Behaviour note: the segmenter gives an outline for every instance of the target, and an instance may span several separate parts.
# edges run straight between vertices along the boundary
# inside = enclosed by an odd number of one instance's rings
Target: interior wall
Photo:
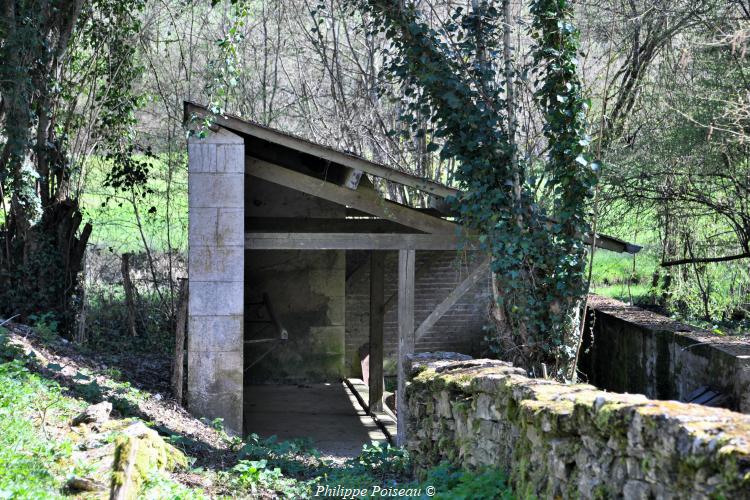
[[[271,352],[246,372],[246,383],[281,382],[285,383],[328,382],[338,380],[343,376],[344,359],[345,311],[344,289],[345,251],[246,251],[246,313],[245,340],[273,338],[277,333],[271,324],[258,322],[268,320],[266,309],[258,304],[262,299],[262,294],[267,293],[278,320],[288,332],[288,341],[247,343],[245,349],[246,366],[252,364],[271,348]]]
[[[288,332],[288,341],[245,343],[245,367],[251,366],[245,373],[245,384],[327,382],[338,380],[344,375],[345,327],[345,276],[346,260],[344,251],[291,250],[287,251],[245,251],[245,340],[272,338],[278,335],[272,325],[261,321],[269,320],[266,309],[258,304],[266,292],[280,322]],[[246,217],[269,217],[279,222],[279,228],[283,227],[283,218],[345,218],[345,207],[249,176],[246,179]]]

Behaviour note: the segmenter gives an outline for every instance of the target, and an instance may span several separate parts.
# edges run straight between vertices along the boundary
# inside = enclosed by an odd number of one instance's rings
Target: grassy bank
[[[326,493],[329,498],[378,498],[385,492],[400,494],[400,498],[485,499],[513,498],[502,471],[497,469],[466,472],[443,464],[416,478],[405,450],[378,443],[366,445],[358,457],[343,461],[320,456],[311,442],[301,440],[282,442],[250,435],[245,441],[225,435],[218,421],[210,424],[197,421],[160,396],[133,387],[125,374],[112,368],[101,370],[86,368],[87,364],[100,365],[68,344],[55,340],[46,340],[24,326],[22,336],[0,329],[0,487],[0,498],[47,499],[82,495],[69,487],[71,478],[101,477],[101,464],[111,462],[101,454],[117,440],[118,432],[100,433],[95,427],[73,428],[71,419],[91,403],[110,400],[114,408],[114,430],[139,421],[158,431],[166,441],[181,450],[188,458],[189,468],[175,471],[148,470],[139,497],[156,499],[249,498],[309,498]]]

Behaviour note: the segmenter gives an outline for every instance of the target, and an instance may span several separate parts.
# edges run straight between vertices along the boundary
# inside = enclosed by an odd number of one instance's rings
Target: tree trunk
[[[87,223],[76,237],[83,220],[76,201],[68,199],[51,204],[45,209],[39,222],[25,229],[17,224],[16,213],[11,209],[5,226],[1,228],[8,245],[0,253],[0,312],[4,314],[18,314],[24,321],[30,314],[53,313],[66,331],[72,331],[80,299],[78,276],[82,267],[83,258],[92,227]]]

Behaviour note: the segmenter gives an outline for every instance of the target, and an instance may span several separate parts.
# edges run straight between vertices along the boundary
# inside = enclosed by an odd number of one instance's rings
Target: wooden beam
[[[369,347],[369,393],[368,409],[370,414],[383,411],[383,401],[384,381],[383,377],[384,337],[384,288],[385,256],[383,251],[371,251],[370,256],[370,284]]]
[[[255,250],[400,250],[404,249],[417,250],[455,250],[459,248],[460,241],[457,236],[424,234],[383,234],[361,233],[245,233],[245,248]]]
[[[445,197],[455,195],[458,191],[433,181],[406,173],[381,164],[375,163],[358,156],[340,151],[244,120],[240,118],[228,115],[212,115],[205,107],[185,101],[185,121],[189,120],[192,115],[204,117],[213,116],[216,124],[231,130],[271,142],[294,150],[313,155],[350,168],[357,169],[372,175],[426,192]]]
[[[351,190],[330,182],[312,177],[268,162],[251,157],[246,157],[246,171],[249,175],[336,203],[358,209],[364,212],[408,226],[428,233],[455,234],[458,226],[453,223],[440,218],[427,215],[381,198],[375,190]]]
[[[406,386],[406,357],[414,352],[414,308],[415,286],[415,250],[401,250],[399,254],[398,295],[398,376],[397,399],[397,446],[405,446],[407,437],[408,409],[405,396]]]
[[[245,232],[269,233],[274,232],[293,233],[397,233],[419,234],[419,232],[413,229],[394,222],[373,217],[367,218],[311,218],[289,217],[245,217]]]
[[[438,305],[418,327],[415,334],[416,342],[429,331],[429,329],[433,326],[472,288],[481,280],[488,276],[489,270],[490,258],[487,257]]]

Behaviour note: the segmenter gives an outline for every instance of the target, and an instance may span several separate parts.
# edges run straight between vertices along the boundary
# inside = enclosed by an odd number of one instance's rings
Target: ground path
[[[335,458],[347,458],[357,456],[363,445],[372,441],[386,441],[386,437],[372,418],[367,415],[349,389],[341,382],[334,383],[295,385],[255,385],[245,387],[245,428],[248,434],[254,433],[265,439],[275,434],[280,441],[298,438],[309,438],[313,440],[313,445],[321,454]]]

